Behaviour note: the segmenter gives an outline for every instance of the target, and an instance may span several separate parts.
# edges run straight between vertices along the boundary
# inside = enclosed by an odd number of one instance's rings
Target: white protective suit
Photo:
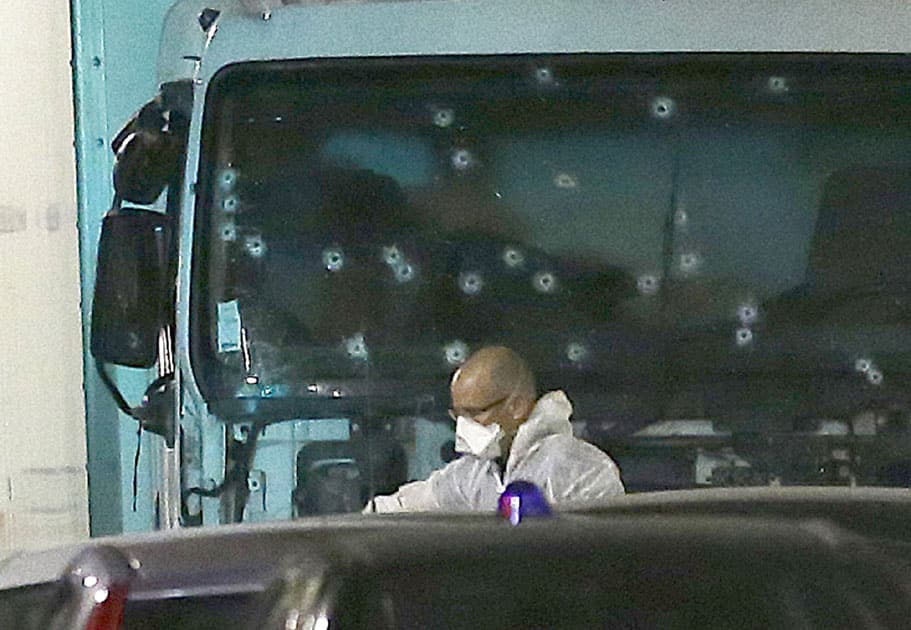
[[[529,417],[518,429],[509,452],[505,472],[501,475],[499,463],[466,454],[439,470],[433,472],[428,479],[402,485],[395,494],[375,497],[364,512],[430,511],[493,511],[497,509],[499,495],[511,481],[521,480],[530,481],[542,488],[551,506],[560,509],[595,506],[625,492],[618,468],[611,458],[598,448],[573,436],[570,421],[573,407],[563,391],[552,391],[539,399]]]

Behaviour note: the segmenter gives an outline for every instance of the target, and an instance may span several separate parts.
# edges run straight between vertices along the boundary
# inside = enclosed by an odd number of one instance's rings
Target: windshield
[[[907,270],[911,261],[911,62],[897,55],[590,55],[332,60],[240,64],[221,71],[208,90],[195,221],[191,335],[193,367],[211,411],[225,421],[275,422],[262,437],[293,445],[283,456],[299,478],[317,473],[334,498],[304,511],[351,511],[373,491],[425,476],[453,457],[447,380],[472,350],[494,342],[512,347],[530,361],[542,390],[563,389],[572,401],[574,433],[606,450],[619,463],[628,491],[725,485],[810,484],[907,485],[911,480],[908,434],[909,311]]]

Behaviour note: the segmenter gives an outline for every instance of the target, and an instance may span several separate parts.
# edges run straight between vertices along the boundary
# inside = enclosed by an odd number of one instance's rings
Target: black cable
[[[254,423],[244,445],[241,458],[236,463],[237,471],[235,493],[234,512],[232,522],[237,523],[243,522],[244,513],[250,492],[248,484],[249,472],[254,462],[256,449],[259,436],[265,428],[265,424]]]
[[[102,362],[96,360],[95,364],[100,378],[109,391],[116,405],[121,412],[130,417],[139,421],[137,433],[137,444],[134,459],[132,486],[132,511],[137,513],[138,481],[138,465],[140,457],[142,432],[143,428],[142,422],[134,408],[129,405],[105,369]]]
[[[187,488],[188,493],[208,498],[215,498],[220,496],[242,476],[242,466],[236,463],[230,470],[226,471],[224,479],[221,483],[210,489],[203,488],[198,486]],[[237,442],[238,446],[233,447],[241,451],[244,447],[243,443]],[[238,453],[243,457],[244,453]]]
[[[99,361],[94,361],[100,378],[108,389],[116,405],[125,415],[138,420],[135,410],[127,402],[105,369],[103,363]]]
[[[243,513],[246,506],[246,498],[249,493],[247,486],[249,472],[254,460],[258,439],[266,424],[254,423],[247,437],[246,442],[235,441],[233,447],[237,456],[234,460],[231,469],[226,471],[223,481],[213,488],[209,489],[198,487],[187,488],[187,493],[209,498],[217,498],[232,488],[236,491],[234,510],[232,517],[232,522],[238,523],[243,521]]]
[[[141,444],[144,418],[139,412],[140,408],[131,407],[105,369],[102,362],[96,361],[95,363],[99,376],[109,391],[118,409],[126,415],[138,421],[137,442],[134,458],[132,485],[132,511],[137,512],[138,482],[138,468],[141,450]],[[147,395],[159,388],[173,378],[174,374],[168,374],[157,377],[147,388]]]
[[[198,486],[187,488],[187,493],[208,498],[213,498],[221,496],[224,493],[225,489],[229,482],[230,475],[226,475],[224,481],[211,489],[206,489]]]
[[[134,457],[134,461],[132,485],[132,511],[136,513],[137,509],[138,483],[138,467],[140,456],[142,432],[143,430],[141,422],[137,431],[137,443]]]

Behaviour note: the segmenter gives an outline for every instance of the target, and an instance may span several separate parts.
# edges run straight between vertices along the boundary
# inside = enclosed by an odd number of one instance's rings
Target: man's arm
[[[370,500],[363,511],[365,513],[381,513],[402,512],[429,511],[441,509],[439,503],[433,491],[433,477],[435,472],[426,480],[412,482],[402,486],[394,493],[390,495],[379,495]]]

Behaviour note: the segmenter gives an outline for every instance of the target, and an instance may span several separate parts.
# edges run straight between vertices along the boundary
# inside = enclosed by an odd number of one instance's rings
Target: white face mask
[[[462,453],[469,453],[481,459],[495,459],[501,455],[501,448],[500,443],[503,433],[501,426],[495,423],[485,426],[465,416],[459,416],[456,421],[456,432],[455,451]]]

